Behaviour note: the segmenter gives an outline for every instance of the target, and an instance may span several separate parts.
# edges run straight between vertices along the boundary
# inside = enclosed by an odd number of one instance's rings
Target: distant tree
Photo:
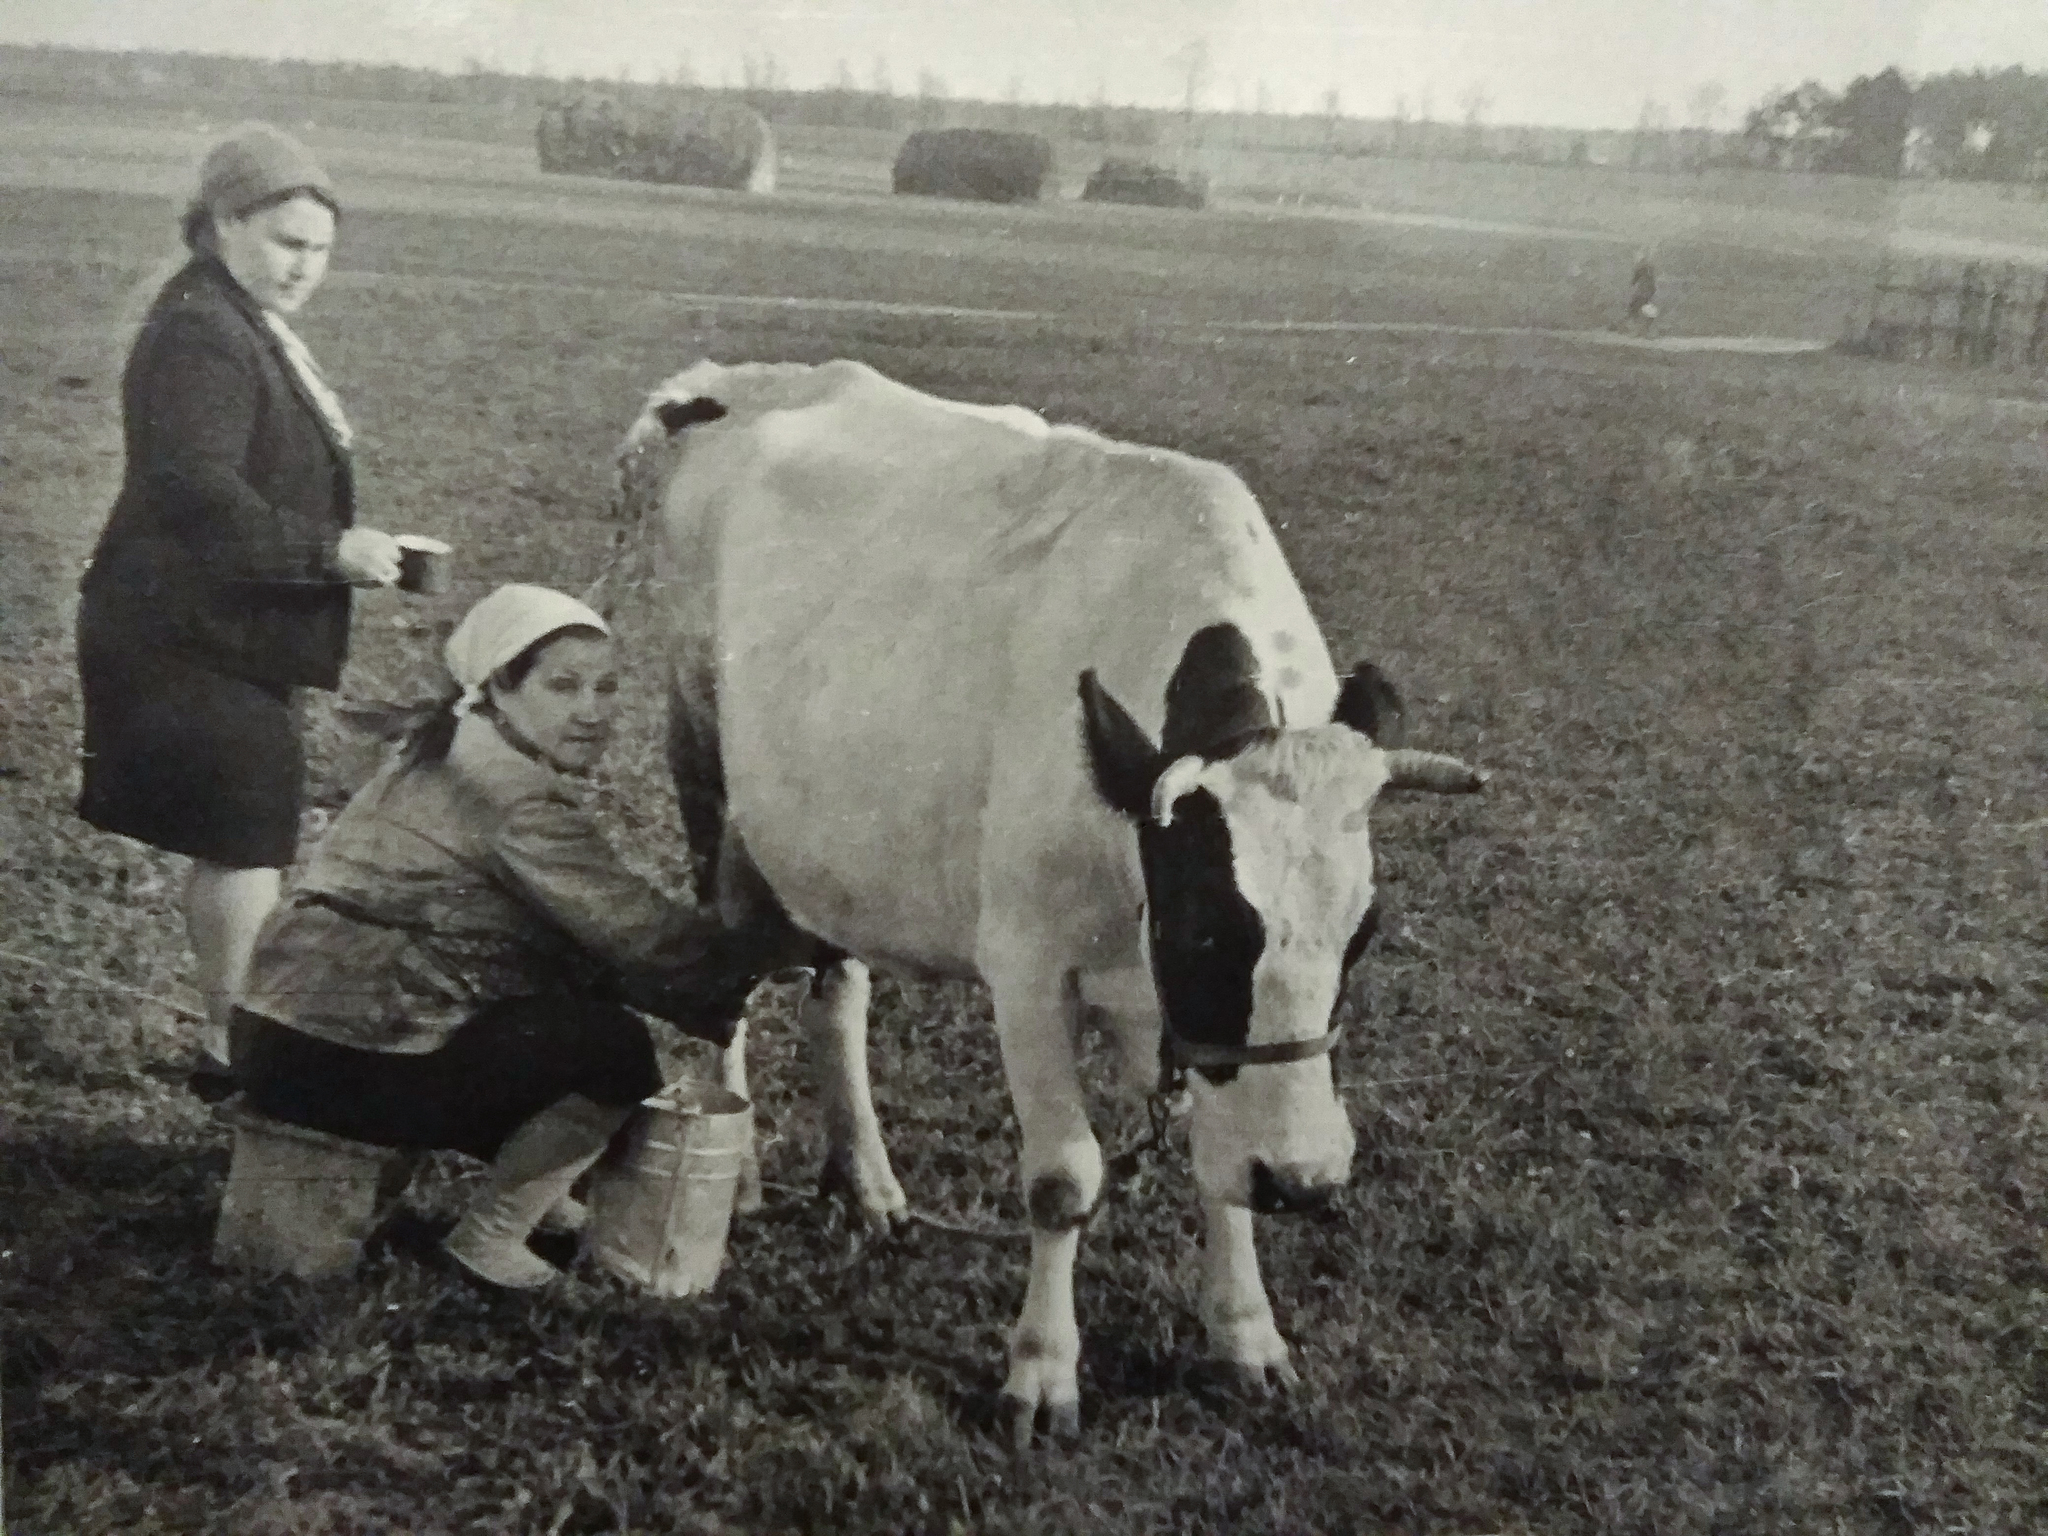
[[[1255,82],[1253,111],[1260,116],[1265,116],[1271,111],[1272,97],[1270,89],[1266,81],[1262,78]]]
[[[1409,146],[1410,107],[1408,98],[1404,95],[1397,95],[1393,104],[1391,119],[1391,150],[1396,157],[1407,153]]]
[[[1631,139],[1630,156],[1630,169],[1660,168],[1665,158],[1664,152],[1670,116],[1664,106],[1653,98],[1645,98]]]
[[[2012,180],[2038,178],[2048,153],[2048,73],[2034,74],[2017,67],[1997,72],[1963,71],[1923,79],[1913,95],[1912,118],[1916,169],[1958,177]]]
[[[1697,85],[1687,97],[1685,135],[1689,143],[1685,153],[1693,168],[1698,171],[1717,158],[1716,149],[1719,121],[1726,108],[1727,90],[1719,81],[1707,81]]]
[[[1896,68],[1888,68],[1874,77],[1857,77],[1826,114],[1828,124],[1839,133],[1823,152],[1820,165],[1825,170],[1880,177],[1899,176],[1912,112],[1912,90]]]
[[[1688,126],[1710,131],[1715,128],[1726,104],[1728,91],[1718,80],[1700,83],[1688,96],[1686,109]]]
[[[1320,105],[1326,151],[1335,149],[1337,143],[1339,124],[1342,115],[1340,91],[1333,85],[1322,94]]]
[[[832,87],[835,91],[850,93],[859,89],[857,80],[850,63],[842,56],[836,63],[834,73]]]
[[[1186,170],[1194,154],[1197,142],[1196,115],[1211,78],[1210,50],[1206,39],[1199,38],[1190,41],[1168,60],[1182,88],[1183,106],[1182,169]]]
[[[1815,81],[1806,81],[1794,90],[1774,93],[1747,114],[1742,136],[1754,160],[1778,170],[1813,170],[1827,147],[1840,134],[1831,121],[1837,98]]]
[[[1206,39],[1195,39],[1186,44],[1167,61],[1182,88],[1183,110],[1191,125],[1211,81],[1211,64],[1209,46]]]
[[[878,55],[874,59],[871,74],[871,89],[875,94],[886,97],[894,94],[889,63],[885,57]]]
[[[1080,116],[1080,126],[1077,136],[1099,144],[1111,137],[1111,115],[1106,78],[1098,73],[1095,79],[1088,103]]]
[[[916,94],[921,99],[929,101],[944,100],[948,95],[948,88],[944,79],[930,69],[921,69],[916,76]]]
[[[1470,161],[1482,158],[1484,147],[1484,119],[1493,102],[1483,85],[1475,84],[1467,88],[1460,102],[1464,117],[1463,156]]]

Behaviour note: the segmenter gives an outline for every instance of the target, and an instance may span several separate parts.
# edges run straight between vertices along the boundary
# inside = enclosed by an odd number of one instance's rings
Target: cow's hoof
[[[908,1200],[892,1173],[886,1170],[879,1176],[863,1173],[858,1162],[851,1155],[829,1154],[821,1170],[818,1185],[819,1198],[845,1200],[863,1226],[874,1231],[898,1231],[909,1224]]]
[[[1299,1377],[1291,1362],[1283,1356],[1275,1361],[1233,1361],[1225,1363],[1225,1370],[1238,1390],[1250,1396],[1269,1397],[1299,1385]]]
[[[901,1236],[909,1232],[916,1222],[907,1210],[871,1210],[865,1207],[858,1207],[857,1216],[863,1230],[877,1237],[890,1238]]]
[[[1041,1403],[1006,1395],[1004,1405],[1013,1451],[1020,1455],[1030,1451],[1042,1414],[1048,1439],[1066,1448],[1078,1445],[1081,1437],[1079,1402],[1057,1402]]]

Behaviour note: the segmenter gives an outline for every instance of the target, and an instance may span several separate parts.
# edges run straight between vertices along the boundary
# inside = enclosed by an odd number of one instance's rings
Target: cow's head
[[[1332,725],[1283,730],[1260,687],[1256,657],[1242,632],[1227,624],[1204,629],[1189,641],[1167,689],[1164,729],[1159,747],[1089,671],[1080,680],[1086,747],[1098,792],[1137,826],[1147,903],[1146,939],[1163,1021],[1167,1065],[1187,1067],[1194,1101],[1190,1140],[1203,1197],[1271,1212],[1318,1204],[1347,1179],[1354,1141],[1326,1058],[1344,978],[1365,947],[1377,917],[1368,817],[1374,799],[1387,789],[1475,792],[1482,778],[1458,759],[1402,749],[1399,693],[1368,663],[1345,680]]]

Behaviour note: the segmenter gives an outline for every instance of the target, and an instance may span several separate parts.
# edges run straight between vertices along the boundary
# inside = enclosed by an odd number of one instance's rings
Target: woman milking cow
[[[338,816],[258,942],[236,1024],[236,1069],[252,1108],[276,1120],[379,1146],[454,1149],[491,1162],[490,1182],[445,1243],[471,1273],[500,1286],[529,1289],[556,1274],[525,1242],[661,1080],[640,1008],[723,1045],[758,979],[807,955],[808,943],[725,930],[716,919],[670,903],[623,866],[596,828],[584,782],[612,736],[618,682],[613,645],[602,618],[578,601],[542,587],[503,586],[472,609],[447,641],[446,660],[459,691],[433,712]]]
[[[122,384],[127,456],[123,487],[83,587],[77,645],[85,707],[83,816],[100,827],[192,859],[185,914],[211,1019],[196,1084],[215,1094],[240,1086],[251,1108],[276,1121],[376,1146],[459,1150],[491,1163],[490,1179],[445,1244],[466,1270],[496,1285],[529,1289],[556,1274],[524,1241],[661,1080],[639,1007],[722,1044],[755,981],[800,956],[668,901],[623,866],[596,828],[583,783],[611,737],[618,685],[611,636],[598,614],[560,592],[504,586],[474,606],[449,638],[445,654],[456,688],[342,811],[280,902],[281,872],[296,859],[303,764],[292,691],[336,688],[347,650],[351,588],[392,585],[401,572],[398,540],[355,523],[350,431],[339,402],[286,322],[321,283],[340,207],[328,177],[302,145],[274,129],[252,124],[211,151],[183,229],[193,257],[160,293],[134,343]]]

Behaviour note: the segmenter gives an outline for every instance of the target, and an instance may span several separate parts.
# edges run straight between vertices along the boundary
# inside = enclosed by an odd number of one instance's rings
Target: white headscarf
[[[485,698],[485,685],[491,676],[537,642],[567,627],[587,627],[609,636],[609,627],[597,613],[581,602],[555,590],[532,585],[512,584],[500,587],[472,607],[446,641],[443,654],[449,670],[462,692],[453,709],[459,719]]]

